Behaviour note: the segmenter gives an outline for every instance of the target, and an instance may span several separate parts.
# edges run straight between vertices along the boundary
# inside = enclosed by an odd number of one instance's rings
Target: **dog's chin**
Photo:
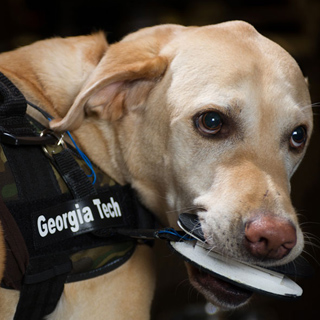
[[[249,300],[253,294],[253,292],[236,286],[219,278],[212,275],[193,266],[188,263],[186,263],[191,284],[201,293],[203,294],[205,298],[216,306],[226,310],[234,309],[242,306],[246,304]]]

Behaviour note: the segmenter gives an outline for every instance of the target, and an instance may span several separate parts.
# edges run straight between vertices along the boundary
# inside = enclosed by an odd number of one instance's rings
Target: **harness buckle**
[[[52,136],[55,140],[55,142],[53,145],[52,143],[48,145],[43,145],[42,148],[45,154],[48,158],[52,160],[53,158],[53,154],[56,154],[67,148],[65,143],[63,139],[64,138],[64,134],[62,134],[59,136],[55,134],[52,130],[48,129],[44,129],[40,134],[40,137],[48,135]]]

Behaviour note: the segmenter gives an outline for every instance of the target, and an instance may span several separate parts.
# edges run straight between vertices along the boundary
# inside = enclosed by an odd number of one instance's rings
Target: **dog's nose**
[[[287,255],[295,245],[297,240],[296,231],[295,227],[287,220],[269,216],[261,216],[258,218],[247,222],[245,229],[245,245],[248,251],[254,256],[260,259],[280,259]]]

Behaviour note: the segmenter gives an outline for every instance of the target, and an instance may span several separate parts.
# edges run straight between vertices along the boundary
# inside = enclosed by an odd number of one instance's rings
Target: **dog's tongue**
[[[194,238],[197,242],[171,242],[171,247],[190,263],[199,268],[209,273],[237,286],[251,290],[278,296],[292,297],[297,297],[302,295],[302,289],[294,282],[285,276],[284,273],[297,276],[310,276],[310,267],[304,264],[303,268],[296,269],[302,263],[293,262],[287,265],[275,268],[272,270],[243,263],[228,257],[223,256],[217,252],[214,252],[206,246],[205,239],[197,216],[185,213],[179,216],[178,224],[182,230]]]

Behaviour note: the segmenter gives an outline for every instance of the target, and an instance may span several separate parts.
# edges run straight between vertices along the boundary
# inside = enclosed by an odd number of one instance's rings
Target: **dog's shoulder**
[[[64,114],[66,109],[70,106],[83,85],[95,67],[96,67],[108,48],[108,44],[103,32],[99,32],[91,35],[62,38],[57,37],[55,38],[38,41],[32,44],[7,52],[0,54],[0,71],[6,75],[23,93],[27,99],[41,105],[46,109],[53,111],[53,115],[57,115],[55,111],[59,114]]]

